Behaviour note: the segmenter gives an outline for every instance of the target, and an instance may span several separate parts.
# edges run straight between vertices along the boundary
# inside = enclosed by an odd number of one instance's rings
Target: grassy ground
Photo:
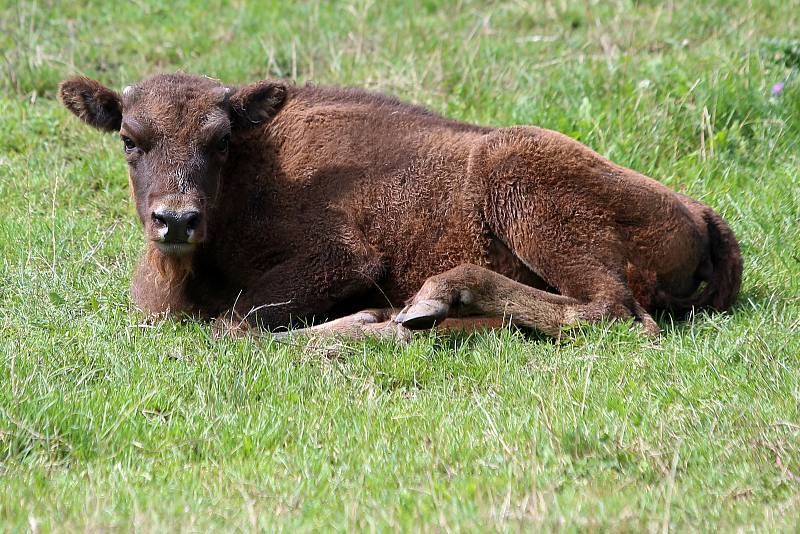
[[[800,4],[797,0],[546,2],[264,2],[260,8],[240,2],[40,2],[0,0],[0,472],[0,528],[14,531],[137,530],[142,532],[273,529],[578,530],[788,530],[800,529],[800,152]],[[741,238],[746,270],[741,298],[731,314],[702,316],[678,325],[663,317],[664,336],[652,343],[619,324],[581,329],[559,343],[504,331],[467,337],[419,335],[408,348],[388,342],[347,343],[332,351],[262,341],[214,340],[206,323],[145,325],[130,305],[129,275],[143,241],[130,204],[119,140],[90,131],[53,99],[59,79],[83,72],[118,88],[148,74],[179,69],[239,82],[275,76],[385,90],[456,118],[494,125],[533,123],[568,133],[622,164],[636,168],[719,209]],[[777,82],[786,82],[782,93],[770,95]]]

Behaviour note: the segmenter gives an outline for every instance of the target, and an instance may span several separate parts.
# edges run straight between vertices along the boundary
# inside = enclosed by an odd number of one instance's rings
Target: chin
[[[153,242],[156,249],[166,256],[178,258],[184,257],[190,255],[196,248],[196,243],[171,243]]]
[[[144,260],[159,277],[161,282],[169,286],[175,286],[181,284],[192,273],[193,259],[192,251],[196,248],[196,244],[186,243],[169,243],[151,242],[147,248]]]

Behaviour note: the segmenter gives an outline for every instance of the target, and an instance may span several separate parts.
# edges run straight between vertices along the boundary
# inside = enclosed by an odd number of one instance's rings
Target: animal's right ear
[[[59,97],[64,106],[86,123],[99,129],[107,131],[118,131],[121,125],[122,117],[122,108],[120,96],[115,92],[107,88],[98,82],[85,77],[76,77],[60,83]]]
[[[287,95],[287,88],[283,83],[265,80],[233,90],[229,100],[232,112],[232,118],[235,125],[241,127],[251,127],[271,119],[279,110],[284,103]]]

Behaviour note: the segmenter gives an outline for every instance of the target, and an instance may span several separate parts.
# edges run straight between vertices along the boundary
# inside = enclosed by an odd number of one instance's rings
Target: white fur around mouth
[[[192,243],[173,243],[155,242],[156,247],[164,254],[173,255],[177,256],[186,254],[192,251],[195,245]]]

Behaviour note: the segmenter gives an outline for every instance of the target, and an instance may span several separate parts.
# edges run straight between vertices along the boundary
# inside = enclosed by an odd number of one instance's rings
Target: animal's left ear
[[[279,110],[286,100],[287,92],[287,87],[279,82],[265,80],[249,85],[235,89],[229,100],[235,125],[241,127],[251,127],[271,119]]]

